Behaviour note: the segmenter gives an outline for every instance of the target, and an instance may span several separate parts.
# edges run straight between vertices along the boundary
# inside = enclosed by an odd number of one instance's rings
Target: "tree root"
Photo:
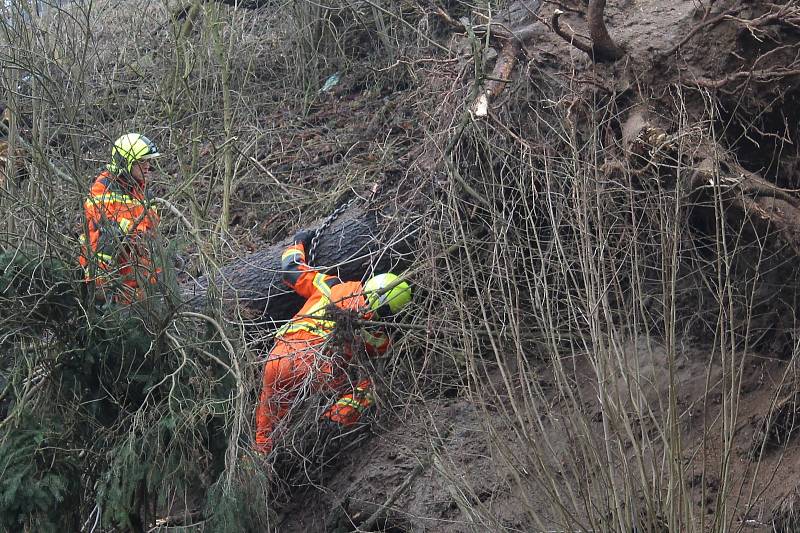
[[[717,195],[727,211],[728,220],[737,224],[748,223],[762,237],[779,237],[796,255],[800,257],[800,199],[791,191],[784,189],[745,169],[730,158],[725,158],[725,148],[711,144],[707,146],[701,145],[692,161],[684,161],[694,169],[688,179],[687,189],[701,196]],[[633,165],[637,174],[648,172],[659,174],[660,157],[673,161],[681,157],[676,147],[675,139],[664,130],[651,124],[642,112],[636,111],[631,113],[623,127],[623,140],[628,153],[627,158]]]
[[[734,8],[726,11],[709,19],[706,19],[693,27],[683,39],[668,50],[660,54],[664,57],[672,55],[690,40],[695,35],[701,30],[715,26],[724,20],[737,14],[742,10],[741,6]]]
[[[744,80],[751,80],[757,82],[764,83],[773,82],[778,79],[800,75],[800,69],[780,68],[762,69],[736,72],[720,79],[712,80],[702,78],[692,81],[688,80],[686,81],[700,87],[710,89],[720,89],[735,81]]]
[[[607,30],[604,19],[604,11],[607,0],[591,0],[588,9],[588,24],[590,35],[588,40],[577,36],[574,32],[564,30],[560,25],[559,18],[564,12],[558,8],[554,11],[550,21],[554,32],[576,48],[588,54],[593,61],[598,63],[615,62],[625,56],[625,52],[611,37]]]
[[[720,198],[724,205],[740,214],[742,222],[748,221],[757,233],[764,236],[777,234],[793,251],[795,255],[800,256],[800,200],[789,192],[734,164],[714,164],[710,158],[697,165],[697,169],[690,178],[691,187],[695,192],[712,191],[719,191]]]

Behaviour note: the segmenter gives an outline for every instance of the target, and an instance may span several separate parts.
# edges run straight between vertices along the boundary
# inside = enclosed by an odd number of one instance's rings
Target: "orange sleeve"
[[[281,257],[281,267],[283,274],[283,282],[304,298],[309,299],[316,293],[325,291],[329,294],[331,286],[341,283],[338,277],[320,273],[306,263],[304,245],[300,242],[286,248]]]

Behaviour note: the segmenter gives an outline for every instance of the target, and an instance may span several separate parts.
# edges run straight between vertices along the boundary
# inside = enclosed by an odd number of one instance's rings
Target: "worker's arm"
[[[281,264],[283,275],[283,281],[291,288],[301,296],[307,299],[319,292],[328,295],[330,287],[341,283],[338,277],[320,273],[306,263],[305,246],[303,242],[298,242],[286,248],[282,255]]]
[[[140,201],[141,203],[130,206],[120,210],[116,213],[116,220],[125,237],[132,240],[145,236],[149,238],[155,231],[160,221],[160,219],[156,209],[148,204],[144,201]]]

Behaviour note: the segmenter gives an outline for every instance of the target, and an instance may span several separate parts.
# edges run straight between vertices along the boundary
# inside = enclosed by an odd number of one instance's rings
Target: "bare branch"
[[[587,42],[576,36],[574,32],[570,31],[568,32],[561,28],[560,23],[560,16],[565,13],[561,9],[556,9],[553,13],[550,22],[554,32],[576,48],[590,55],[590,57],[593,53],[591,43]]]

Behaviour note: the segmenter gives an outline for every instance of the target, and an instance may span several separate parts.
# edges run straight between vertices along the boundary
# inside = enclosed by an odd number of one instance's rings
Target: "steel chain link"
[[[334,220],[335,220],[355,203],[359,199],[359,195],[354,195],[351,199],[341,205],[332,212],[314,232],[313,236],[310,242],[309,250],[306,251],[308,264],[314,265],[314,258],[319,237],[324,231],[328,229]]]

